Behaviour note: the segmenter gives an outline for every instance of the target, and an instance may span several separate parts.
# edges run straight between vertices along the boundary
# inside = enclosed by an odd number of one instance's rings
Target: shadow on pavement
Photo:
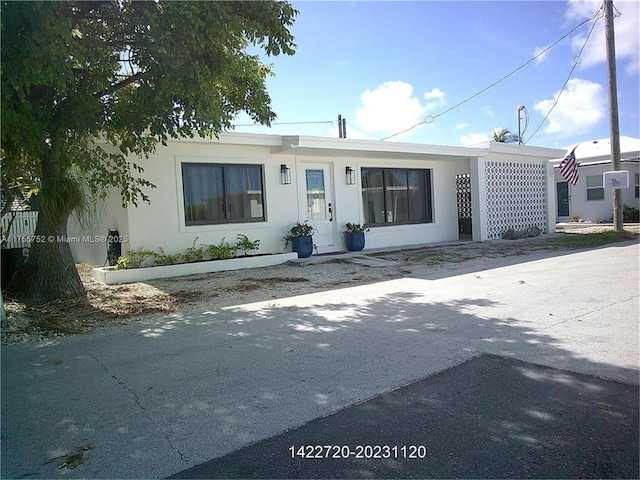
[[[225,456],[177,473],[169,478],[637,478],[639,471],[638,442],[638,387],[490,355],[483,355],[428,378],[312,421],[299,428],[259,442]]]

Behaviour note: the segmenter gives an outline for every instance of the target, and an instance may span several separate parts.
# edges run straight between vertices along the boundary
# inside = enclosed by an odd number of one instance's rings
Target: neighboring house
[[[69,221],[69,235],[75,260],[102,266],[106,258],[106,245],[91,240],[115,230],[129,242],[122,245],[123,256],[130,249],[142,248],[156,250],[161,247],[168,253],[184,252],[198,237],[197,243],[218,244],[223,238],[232,243],[240,233],[260,242],[260,253],[283,253],[283,238],[295,222],[308,220],[317,229],[314,238],[318,254],[346,250],[342,233],[346,222],[365,224],[370,229],[366,236],[366,248],[397,247],[472,238],[477,241],[498,238],[509,228],[524,229],[536,224],[544,232],[555,232],[555,214],[553,174],[549,160],[564,154],[564,150],[492,142],[487,149],[313,137],[224,133],[217,139],[190,139],[170,141],[148,160],[138,161],[145,169],[144,176],[158,187],[148,191],[150,202],[124,208],[116,191],[97,212],[94,226],[81,228],[75,219]]]
[[[566,155],[575,148],[575,155],[578,166],[579,179],[576,185],[572,185],[565,180],[560,173],[559,166],[564,157],[551,160],[554,170],[557,212],[556,210],[556,221],[561,222],[571,221],[574,217],[595,223],[604,222],[611,222],[613,218],[613,209],[612,190],[603,186],[603,173],[613,170],[612,164],[610,138],[605,138],[571,145],[566,147]],[[629,170],[629,187],[622,190],[622,198],[623,204],[636,208],[640,206],[639,190],[640,180],[640,139],[624,136],[620,136],[621,170]]]

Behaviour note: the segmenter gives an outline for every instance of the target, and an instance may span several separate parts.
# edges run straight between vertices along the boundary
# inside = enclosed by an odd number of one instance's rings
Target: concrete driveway
[[[607,379],[611,389],[619,385],[637,397],[639,363],[638,332],[639,247],[635,242],[547,258],[523,258],[520,264],[492,269],[488,262],[485,270],[434,280],[411,278],[266,302],[201,312],[184,318],[66,338],[52,344],[2,348],[2,478],[163,478],[332,414],[337,411],[450,369],[483,354]],[[626,426],[637,413],[637,406],[621,406],[611,418]],[[533,394],[503,389],[501,395],[517,403]],[[73,453],[84,460],[73,469],[59,467]],[[564,428],[562,422],[548,421],[544,429]],[[463,394],[472,397],[476,388],[471,382]],[[473,431],[459,430],[460,437],[473,435]],[[593,396],[592,413],[600,409]],[[489,404],[481,402],[473,408],[490,408]],[[629,440],[637,452],[637,436]],[[420,470],[411,475],[429,476]]]

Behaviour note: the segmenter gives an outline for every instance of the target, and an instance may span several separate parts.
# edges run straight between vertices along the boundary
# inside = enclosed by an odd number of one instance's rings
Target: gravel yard
[[[1,345],[47,341],[58,336],[85,333],[94,329],[162,318],[246,303],[268,300],[407,277],[436,278],[464,271],[479,270],[502,262],[517,261],[516,257],[537,252],[559,252],[576,247],[561,240],[571,236],[559,233],[521,240],[501,240],[479,243],[471,242],[388,251],[364,252],[360,255],[325,255],[312,257],[307,261],[296,261],[272,267],[187,276],[178,278],[153,280],[142,283],[109,286],[98,283],[91,278],[91,265],[78,265],[78,270],[87,290],[87,298],[82,300],[53,303],[37,307],[29,307],[5,297],[7,319],[1,326]],[[570,230],[579,233],[591,233],[609,228],[598,225],[588,227],[582,226]],[[638,232],[638,225],[625,229]]]

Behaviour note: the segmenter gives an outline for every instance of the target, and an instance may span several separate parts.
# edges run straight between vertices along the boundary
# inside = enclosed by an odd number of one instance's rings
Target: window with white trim
[[[586,176],[587,196],[587,201],[598,200],[603,200],[604,198],[603,178],[602,175],[597,175],[593,176]]]
[[[361,168],[363,206],[364,208],[365,224],[370,226],[395,224],[428,223],[433,222],[431,173],[430,169],[373,168],[372,168]]]
[[[263,190],[263,170],[261,165],[222,164],[200,163],[182,163],[182,174],[185,222],[185,226],[231,223],[260,222],[265,220],[265,214]]]
[[[634,175],[635,181],[634,190],[635,198],[640,198],[640,173],[635,173]]]

